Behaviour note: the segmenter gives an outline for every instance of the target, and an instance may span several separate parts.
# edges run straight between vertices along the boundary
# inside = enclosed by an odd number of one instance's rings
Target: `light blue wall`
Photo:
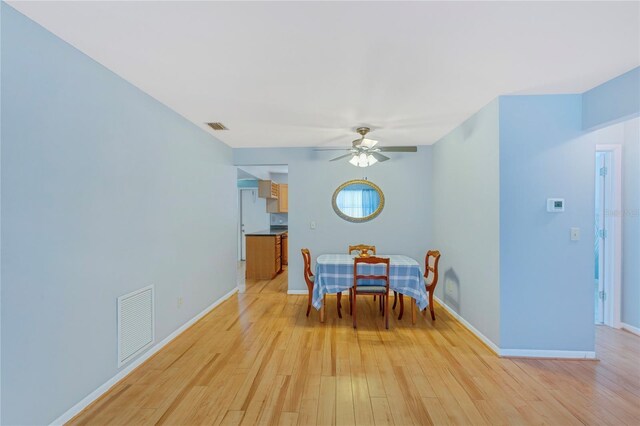
[[[289,228],[289,290],[306,290],[303,275],[303,267],[300,249],[306,247],[310,249],[314,260],[319,254],[346,252],[349,244],[364,243],[376,244],[379,253],[397,253],[409,255],[423,264],[426,251],[432,247],[431,224],[433,207],[430,202],[431,182],[431,147],[419,147],[418,153],[391,153],[392,160],[363,169],[355,167],[346,161],[329,162],[337,153],[317,152],[303,148],[279,149],[234,149],[235,165],[288,164],[289,204],[288,224]],[[381,187],[385,195],[386,204],[380,216],[367,223],[351,223],[343,220],[332,210],[331,201],[333,193],[343,181],[366,178]],[[310,221],[315,221],[317,226],[315,230],[310,229]]]
[[[561,350],[594,351],[593,275],[594,259],[593,249],[594,245],[594,143],[582,137],[582,99],[580,95],[550,95],[546,96],[506,96],[500,98],[500,168],[501,344],[502,349]],[[566,205],[565,213],[546,213],[546,198],[565,198]],[[577,242],[570,241],[570,227],[579,227],[583,238]]]
[[[433,210],[433,224],[434,244],[442,253],[440,264],[440,282],[435,294],[496,345],[500,345],[500,295],[499,186],[500,182],[499,163],[498,104],[497,99],[485,107],[448,135],[433,146],[433,190],[430,204]],[[444,291],[449,287],[451,292]]]
[[[2,115],[1,175],[2,231],[2,424],[48,424],[117,373],[116,297],[152,283],[156,290],[156,341],[160,341],[236,285],[236,209],[236,171],[232,164],[231,149],[3,3],[1,7]],[[184,305],[178,310],[177,297],[184,296]]]
[[[258,188],[258,181],[256,180],[243,179],[237,181],[237,187],[240,188]]]
[[[582,104],[583,114],[583,129],[590,130],[623,121],[640,116],[640,67],[637,67],[588,91],[583,94]]]

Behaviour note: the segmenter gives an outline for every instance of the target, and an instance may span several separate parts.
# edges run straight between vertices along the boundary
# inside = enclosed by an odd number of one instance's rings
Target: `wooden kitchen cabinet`
[[[246,279],[269,280],[276,276],[282,269],[282,240],[281,235],[246,235]]]
[[[260,180],[258,183],[258,196],[262,198],[266,198],[267,200],[274,199],[279,199],[279,185],[271,180]]]
[[[278,195],[278,199],[267,199],[267,213],[288,213],[288,184],[278,184],[278,190],[277,188]]]
[[[288,234],[286,233],[282,235],[282,264],[284,265],[288,265]]]

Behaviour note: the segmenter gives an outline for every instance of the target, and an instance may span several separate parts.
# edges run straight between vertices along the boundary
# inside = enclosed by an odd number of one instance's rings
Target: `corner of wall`
[[[583,129],[591,131],[640,116],[640,67],[636,67],[620,75],[593,88],[583,93],[582,98],[582,103]]]

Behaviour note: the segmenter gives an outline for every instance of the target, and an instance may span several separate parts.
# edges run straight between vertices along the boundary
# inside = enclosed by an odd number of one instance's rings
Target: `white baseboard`
[[[620,323],[621,328],[630,332],[636,335],[640,336],[640,328],[624,323]]]
[[[516,349],[502,349],[481,333],[467,321],[436,296],[433,298],[457,320],[462,324],[498,355],[502,357],[517,357],[540,358],[571,359],[596,359],[596,355],[594,351],[574,351],[552,350],[538,350]]]
[[[146,352],[142,354],[130,364],[126,367],[119,371],[116,375],[100,386],[63,414],[51,423],[51,425],[62,425],[70,420],[110,389],[117,383],[161,349],[173,340],[188,328],[238,291],[236,287],[213,303],[173,332],[163,340],[152,347]]]
[[[555,350],[539,350],[517,349],[501,349],[499,353],[501,357],[511,357],[534,358],[543,358],[566,359],[596,359],[595,351],[577,351]]]
[[[470,331],[475,335],[493,351],[498,355],[500,355],[500,348],[493,342],[479,331],[467,321],[435,295],[434,294],[434,299],[451,315],[462,324]]]

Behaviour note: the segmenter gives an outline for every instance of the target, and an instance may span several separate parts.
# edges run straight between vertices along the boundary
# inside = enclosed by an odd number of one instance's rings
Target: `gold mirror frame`
[[[357,223],[370,221],[379,215],[383,210],[385,203],[385,198],[381,189],[375,184],[367,180],[357,179],[348,181],[340,185],[334,192],[332,199],[332,206],[336,214],[343,219],[347,221]],[[378,193],[380,200],[378,207],[373,213],[368,216],[361,218],[354,218],[343,213],[337,206],[337,195],[346,187],[354,184],[363,184],[371,187]]]

